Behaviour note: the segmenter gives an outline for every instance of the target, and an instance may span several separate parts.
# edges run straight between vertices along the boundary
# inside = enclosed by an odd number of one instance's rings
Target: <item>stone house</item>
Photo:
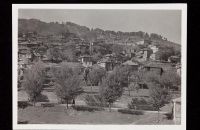
[[[131,68],[131,70],[134,71],[138,71],[139,67],[139,64],[138,63],[131,60],[129,60],[125,62],[121,65],[132,67]]]
[[[91,67],[93,64],[92,57],[88,55],[83,55],[85,56],[81,56],[80,55],[79,60],[82,64],[84,67]]]

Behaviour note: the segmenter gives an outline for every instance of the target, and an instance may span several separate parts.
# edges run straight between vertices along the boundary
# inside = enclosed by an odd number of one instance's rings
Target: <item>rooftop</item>
[[[122,64],[125,65],[140,65],[136,62],[134,62],[130,60],[127,61]]]
[[[166,63],[161,62],[149,61],[145,63],[144,66],[147,67],[152,67],[161,68],[165,70],[166,71],[175,69],[175,68],[172,63],[164,62]]]

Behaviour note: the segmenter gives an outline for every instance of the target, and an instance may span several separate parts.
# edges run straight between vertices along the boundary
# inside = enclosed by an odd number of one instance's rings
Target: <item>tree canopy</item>
[[[103,79],[100,89],[100,94],[103,98],[109,105],[110,109],[111,108],[111,104],[115,102],[117,99],[121,97],[123,92],[123,88],[121,87],[119,83],[116,79],[115,75],[113,73],[109,73],[107,77]]]
[[[48,59],[52,61],[53,62],[58,62],[62,61],[62,52],[57,48],[51,48],[47,50],[47,55]]]
[[[55,90],[56,94],[62,101],[66,101],[68,108],[68,105],[69,101],[76,98],[76,96],[80,95],[83,91],[82,87],[80,86],[81,80],[79,75],[71,68],[66,65],[62,65],[61,67],[52,69],[55,79],[56,83],[55,87],[56,86]]]
[[[106,76],[106,70],[104,68],[98,67],[93,67],[89,72],[88,78],[93,85],[97,85],[102,82],[102,78]]]
[[[30,101],[34,103],[35,104],[37,97],[40,96],[41,92],[42,92],[43,86],[45,75],[45,71],[44,64],[40,61],[37,62],[29,69],[25,72],[24,77],[24,81],[22,85],[29,97]]]

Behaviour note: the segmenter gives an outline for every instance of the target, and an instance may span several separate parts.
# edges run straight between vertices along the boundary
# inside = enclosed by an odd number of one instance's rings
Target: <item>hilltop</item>
[[[141,31],[135,32],[123,32],[119,31],[117,32],[110,30],[103,30],[99,28],[91,29],[85,26],[83,26],[70,22],[65,22],[60,23],[56,22],[49,22],[49,23],[41,21],[37,19],[19,19],[19,23],[18,21],[19,27],[19,33],[35,32],[40,35],[62,35],[68,33],[74,34],[78,37],[87,41],[104,40],[106,44],[107,43],[118,44],[133,43],[142,40],[150,40],[153,44],[160,45],[172,46],[176,48],[176,49],[180,49],[181,45],[178,44],[167,40],[168,39],[158,34],[153,33],[149,34],[145,32]]]

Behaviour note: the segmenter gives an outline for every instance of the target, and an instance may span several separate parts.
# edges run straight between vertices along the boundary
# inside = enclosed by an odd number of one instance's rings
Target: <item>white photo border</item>
[[[12,63],[13,61],[12,68],[12,76],[13,80],[12,83],[13,105],[13,129],[61,129],[88,130],[94,130],[110,129],[119,130],[123,129],[130,130],[134,129],[135,130],[146,130],[144,129],[153,130],[167,130],[171,129],[176,130],[186,130],[186,82],[187,52],[187,4],[12,4]],[[17,87],[17,83],[18,77],[17,79],[18,63],[18,10],[21,9],[120,9],[127,10],[125,9],[142,10],[181,10],[181,59],[181,96],[181,125],[81,125],[47,124],[27,124],[25,125],[21,124],[17,124],[17,109],[18,111],[17,104],[18,95]]]

